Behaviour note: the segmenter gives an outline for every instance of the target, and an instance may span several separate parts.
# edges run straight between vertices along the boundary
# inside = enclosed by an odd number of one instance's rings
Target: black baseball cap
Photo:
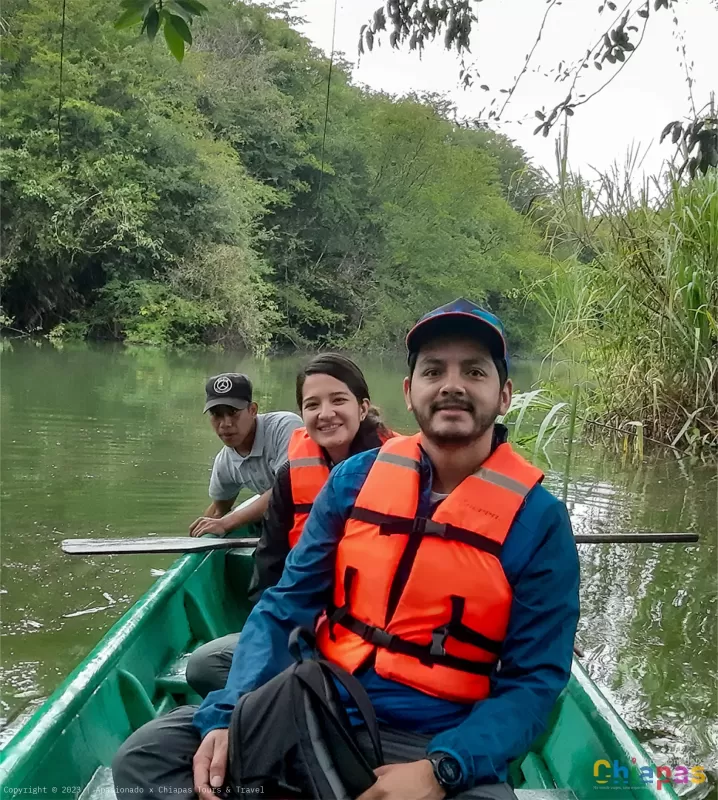
[[[503,325],[497,316],[464,298],[458,298],[452,302],[428,312],[412,327],[405,339],[409,357],[418,353],[422,345],[446,332],[460,330],[485,342],[494,358],[502,361],[508,375],[509,367],[509,359]]]
[[[239,373],[222,373],[222,374],[209,378],[205,386],[206,400],[203,413],[216,406],[225,405],[241,410],[247,408],[252,402],[252,384],[247,375]]]

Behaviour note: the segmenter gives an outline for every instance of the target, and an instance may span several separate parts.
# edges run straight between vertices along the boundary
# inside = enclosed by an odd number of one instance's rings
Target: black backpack
[[[243,696],[234,709],[229,728],[229,782],[232,793],[245,796],[254,792],[269,798],[314,798],[322,800],[354,800],[377,780],[372,770],[384,763],[376,717],[365,690],[355,677],[331,662],[320,659],[302,660],[299,643],[300,638],[314,644],[310,633],[298,627],[290,637],[289,648],[296,662],[265,685]],[[333,679],[343,685],[363,719],[371,742],[371,752],[364,752],[358,744]]]

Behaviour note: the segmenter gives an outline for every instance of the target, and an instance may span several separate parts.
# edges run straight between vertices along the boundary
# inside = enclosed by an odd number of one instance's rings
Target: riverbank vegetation
[[[610,430],[626,433],[646,441],[654,440],[681,449],[718,448],[718,171],[714,167],[690,180],[680,179],[673,169],[639,186],[630,164],[623,173],[617,169],[591,183],[568,171],[565,159],[560,163],[559,180],[550,191],[551,202],[535,212],[542,220],[554,258],[551,277],[533,293],[553,320],[553,348],[549,358],[568,358],[580,364],[583,381],[582,403],[585,415]]]
[[[222,342],[265,353],[269,348],[337,346],[383,349],[397,344],[409,322],[440,298],[466,295],[489,304],[510,323],[514,349],[529,350],[541,334],[541,312],[525,309],[522,286],[549,274],[550,263],[538,235],[520,212],[539,187],[520,150],[503,136],[452,124],[450,107],[439,97],[393,99],[352,85],[348,66],[335,59],[328,96],[329,61],[292,27],[289,19],[254,6],[217,0],[194,32],[194,45],[180,66],[164,48],[113,26],[115,0],[67,0],[62,91],[59,84],[61,23],[57,4],[48,0],[10,0],[4,5],[3,226],[3,322],[10,327],[62,337],[78,335],[160,345]],[[515,177],[525,171],[518,192]]]

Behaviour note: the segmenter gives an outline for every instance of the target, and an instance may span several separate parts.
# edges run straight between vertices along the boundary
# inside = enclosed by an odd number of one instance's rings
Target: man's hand
[[[420,761],[382,766],[374,771],[378,780],[367,790],[359,796],[358,800],[442,800],[445,796],[445,792],[435,779],[431,762],[425,759]]]
[[[215,729],[206,735],[195,754],[193,760],[194,789],[199,798],[208,798],[210,794],[217,795],[215,790],[224,786],[228,760],[228,729]]]
[[[227,532],[226,522],[225,524],[222,517],[218,519],[210,517],[200,517],[191,524],[189,531],[190,536],[194,537],[198,537],[208,533],[223,535]]]

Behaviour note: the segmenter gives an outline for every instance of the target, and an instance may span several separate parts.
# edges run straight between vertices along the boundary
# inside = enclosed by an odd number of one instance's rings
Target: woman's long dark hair
[[[344,383],[361,404],[363,400],[371,400],[367,383],[362,371],[351,359],[336,353],[322,353],[312,358],[297,374],[296,385],[296,400],[301,414],[303,399],[303,389],[306,378],[311,375],[326,374]],[[351,445],[350,453],[357,453],[380,446],[383,440],[389,438],[393,435],[381,419],[379,410],[371,404],[367,416],[362,421]]]

